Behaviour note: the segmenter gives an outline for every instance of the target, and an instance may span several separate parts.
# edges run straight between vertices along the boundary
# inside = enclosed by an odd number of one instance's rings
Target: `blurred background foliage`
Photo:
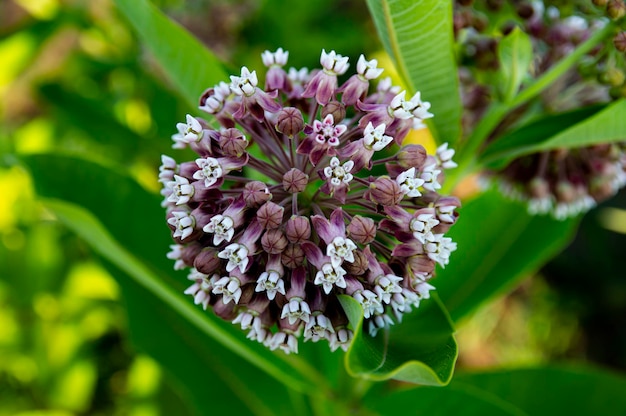
[[[18,166],[13,156],[53,150],[125,166],[145,188],[158,192],[157,173],[161,154],[168,152],[175,124],[190,108],[164,80],[162,74],[109,0],[4,0],[0,2],[0,252],[0,415],[130,414],[134,415],[187,414],[183,395],[154,361],[133,348],[128,339],[124,302],[117,284],[85,244],[36,203],[29,176]],[[626,283],[622,250],[626,243],[626,197],[623,193],[585,216],[576,241],[536,276],[531,276],[510,294],[491,303],[459,326],[460,369],[544,364],[567,359],[587,360],[617,370],[626,370]],[[279,0],[194,1],[162,0],[155,2],[199,38],[233,69],[242,65],[259,66],[261,51],[281,47],[291,51],[290,65],[314,67],[321,48],[334,49],[347,56],[380,54],[381,47],[364,3],[356,0],[296,1],[285,9]]]

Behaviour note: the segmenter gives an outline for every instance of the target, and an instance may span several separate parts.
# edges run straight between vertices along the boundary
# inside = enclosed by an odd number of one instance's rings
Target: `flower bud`
[[[544,178],[540,177],[534,177],[529,184],[528,190],[530,195],[534,198],[540,199],[548,197],[551,193],[550,191],[550,187],[548,183]]]
[[[269,201],[262,205],[257,212],[257,218],[261,226],[266,229],[273,229],[278,227],[282,224],[284,211],[284,207],[282,207],[270,201]]]
[[[201,250],[195,258],[193,264],[196,269],[200,272],[204,274],[210,275],[217,270],[221,263],[221,259],[217,257],[217,251],[210,248]]]
[[[368,244],[374,240],[376,236],[377,231],[375,222],[371,218],[363,217],[359,215],[355,215],[350,223],[347,228],[348,234],[355,242],[363,244]]]
[[[304,264],[305,256],[303,251],[299,244],[289,244],[282,253],[281,259],[283,266],[293,269]]]
[[[241,157],[245,151],[246,147],[248,146],[248,142],[242,132],[234,128],[230,128],[220,134],[219,143],[220,147],[225,155],[236,157]]]
[[[556,196],[560,202],[573,202],[576,197],[576,191],[573,185],[569,182],[565,181],[562,181],[557,184],[556,189]]]
[[[288,246],[288,242],[282,231],[275,229],[271,229],[266,232],[263,236],[261,240],[262,247],[267,253],[272,254],[279,254],[283,252],[286,248]]]
[[[399,165],[406,169],[409,169],[413,167],[417,168],[421,168],[425,161],[427,157],[427,153],[423,146],[419,145],[411,144],[410,145],[404,146],[399,152],[397,156]]]
[[[292,216],[287,222],[285,226],[285,233],[288,240],[292,243],[299,243],[305,241],[309,239],[311,235],[311,227],[309,221],[307,217],[299,216]]]
[[[410,269],[413,273],[417,275],[428,276],[432,275],[435,269],[435,262],[428,257],[421,255],[416,255],[408,258],[407,264]]]
[[[621,52],[626,52],[626,31],[621,31],[623,32],[620,32],[614,37],[613,42],[616,49]]]
[[[396,181],[388,177],[381,177],[369,185],[370,187],[367,193],[370,200],[378,204],[389,206],[399,204],[404,195]]]
[[[329,114],[333,114],[333,119],[336,124],[340,123],[346,116],[346,112],[345,105],[338,101],[334,100],[329,102],[329,103],[322,107],[322,118],[325,118]]]
[[[597,6],[602,7],[606,6],[608,2],[608,0],[592,0],[592,3]]]
[[[180,259],[186,264],[190,266],[194,264],[196,258],[203,248],[203,245],[197,241],[193,241],[193,242],[183,245],[180,254]]]
[[[292,193],[298,193],[304,191],[308,183],[309,177],[297,168],[293,168],[283,175],[283,187],[285,191]]]
[[[272,196],[267,187],[263,182],[257,181],[251,181],[246,184],[243,192],[243,196],[246,203],[246,206],[251,208],[259,206],[270,200],[271,200]]]
[[[213,310],[216,315],[223,319],[228,321],[232,321],[238,314],[235,310],[237,303],[233,302],[224,303],[220,297],[213,306]]]
[[[350,263],[351,262],[345,262],[344,265],[345,269],[350,275],[357,276],[363,275],[369,268],[369,264],[367,258],[363,252],[359,250],[353,251],[354,258],[354,262]]]
[[[626,6],[623,0],[610,0],[607,5],[607,15],[612,19],[617,20],[623,18],[626,13]]]
[[[277,131],[286,135],[292,137],[302,131],[304,127],[304,122],[303,117],[300,111],[293,107],[285,107],[279,111],[277,117],[277,121],[275,127]]]

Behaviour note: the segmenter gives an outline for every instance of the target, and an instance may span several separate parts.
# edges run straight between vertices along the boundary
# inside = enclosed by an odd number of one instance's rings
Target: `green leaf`
[[[420,384],[441,386],[447,384],[451,379],[458,352],[456,342],[453,336],[454,329],[444,309],[436,297],[423,301],[418,309],[404,315],[402,322],[393,326],[388,330],[381,330],[375,338],[363,332],[363,310],[359,303],[351,297],[342,295],[340,301],[351,323],[355,329],[353,342],[345,357],[346,367],[350,374],[373,380],[383,380],[391,378]]]
[[[451,0],[368,0],[367,3],[382,42],[387,52],[395,62],[398,71],[412,91],[421,91],[423,100],[429,101],[432,105],[431,110],[435,116],[431,121],[435,128],[433,133],[439,142],[448,142],[453,144],[459,139],[461,132],[461,105],[456,64],[453,51],[452,4]]]
[[[560,250],[572,239],[578,220],[574,219],[563,221],[557,221],[548,216],[530,216],[523,204],[505,198],[498,192],[493,190],[482,194],[465,204],[459,211],[460,215],[457,222],[447,235],[457,243],[458,249],[452,253],[449,265],[444,269],[438,271],[433,283],[452,318],[456,322],[474,311],[485,302],[513,288],[522,279],[535,271]]]
[[[148,316],[158,317],[164,313],[160,308],[169,308],[167,321],[172,323],[178,319],[181,325],[190,325],[196,329],[183,332],[186,343],[193,345],[215,345],[221,358],[220,363],[248,374],[253,370],[245,370],[250,366],[258,368],[282,383],[298,391],[318,391],[325,394],[325,384],[316,371],[298,359],[269,351],[266,347],[246,339],[244,332],[233,325],[203,311],[181,294],[186,282],[184,274],[172,272],[172,262],[165,257],[171,243],[170,233],[165,223],[160,198],[147,192],[118,168],[104,166],[72,157],[50,154],[26,156],[22,158],[33,174],[38,195],[70,202],[86,209],[82,215],[76,207],[72,215],[57,212],[58,216],[91,244],[96,251],[140,285],[143,292],[131,296],[138,305],[143,305],[144,299],[156,296],[159,301],[146,306]],[[172,336],[180,338],[182,334],[172,335],[169,326],[160,326],[152,336],[164,340]],[[141,345],[148,353],[158,346],[147,336],[142,338]],[[193,350],[180,352],[199,358]],[[263,372],[251,372],[264,381]],[[168,370],[175,374],[178,369],[174,366]],[[179,374],[179,381],[187,378]],[[137,330],[145,333],[146,327]],[[195,372],[204,368],[199,365]]]
[[[197,108],[199,98],[204,90],[218,83],[229,79],[220,62],[206,47],[179,25],[172,21],[147,0],[115,0],[116,5],[139,34],[141,38],[148,46],[161,66],[179,91],[193,108]]]
[[[508,370],[499,370],[482,373],[458,374],[451,386],[457,387],[468,386],[498,397],[521,409],[529,415],[611,415],[626,414],[626,378],[622,375],[580,366],[553,366],[549,367]]]
[[[529,36],[517,27],[499,42],[497,51],[500,65],[500,69],[499,74],[501,78],[500,89],[504,102],[508,103],[512,101],[528,72],[533,56],[532,45]]]
[[[607,106],[602,104],[578,109],[554,115],[547,116],[529,123],[491,143],[480,156],[480,162],[492,168],[497,169],[505,167],[512,159],[521,155],[530,153],[544,142],[563,131],[596,114]]]

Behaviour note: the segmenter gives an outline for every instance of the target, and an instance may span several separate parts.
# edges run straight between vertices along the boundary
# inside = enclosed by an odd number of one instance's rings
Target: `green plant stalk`
[[[526,103],[537,96],[578,62],[582,57],[615,31],[615,26],[614,22],[608,22],[603,28],[594,33],[591,37],[581,44],[569,55],[525,88],[508,104],[500,102],[494,102],[488,109],[485,115],[476,126],[473,132],[459,149],[457,159],[458,167],[449,173],[444,186],[444,192],[448,192],[455,188],[460,180],[477,168],[478,151],[485,141],[506,115],[516,108]]]
[[[152,272],[116,242],[104,227],[85,209],[63,201],[52,199],[43,199],[44,205],[66,224],[89,243],[95,251],[106,258],[130,276],[137,282],[203,332],[213,338],[224,346],[275,378],[276,380],[290,388],[303,393],[312,394],[310,387],[293,374],[286,372],[254,353],[243,344],[234,339],[229,334],[205,319],[199,311],[175,293],[161,281],[152,277]],[[313,367],[291,357],[288,362],[295,367],[299,367],[300,375],[308,375],[309,382],[315,384],[319,390],[317,394],[329,397],[331,391],[324,379]],[[91,227],[85,233],[77,223],[82,222],[91,223]],[[115,256],[106,255],[114,251]]]

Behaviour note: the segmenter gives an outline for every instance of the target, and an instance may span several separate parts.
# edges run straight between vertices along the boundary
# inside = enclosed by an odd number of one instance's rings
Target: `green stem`
[[[508,103],[496,102],[490,106],[465,143],[459,150],[457,157],[458,167],[449,173],[443,191],[449,191],[457,185],[459,180],[477,168],[477,158],[479,149],[508,113],[526,103],[537,96],[572,67],[586,54],[616,30],[614,22],[609,22],[584,42],[579,45],[574,51],[530,84]]]

